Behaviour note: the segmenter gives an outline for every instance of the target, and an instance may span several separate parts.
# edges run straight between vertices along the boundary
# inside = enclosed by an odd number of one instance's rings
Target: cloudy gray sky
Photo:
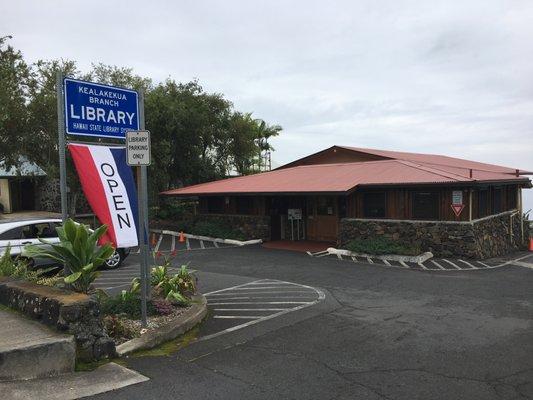
[[[160,81],[169,76],[183,82],[197,77],[207,90],[224,93],[242,111],[253,111],[255,116],[283,126],[284,133],[272,143],[276,148],[274,162],[281,164],[334,144],[420,152],[432,152],[533,170],[533,1],[456,0],[434,1],[371,0],[333,1],[224,0],[214,1],[60,1],[0,0],[0,35],[14,35],[13,43],[30,60],[64,58],[76,60],[82,69],[88,69],[93,61],[133,67],[137,73]],[[533,209],[533,193],[527,193],[526,205]]]

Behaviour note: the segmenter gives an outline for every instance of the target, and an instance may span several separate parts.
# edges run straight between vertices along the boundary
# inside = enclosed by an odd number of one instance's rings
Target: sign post
[[[145,130],[138,131],[128,131],[126,134],[126,157],[128,165],[137,167],[138,187],[139,221],[139,244],[141,259],[141,315],[143,328],[145,327],[147,315],[146,304],[150,294],[149,273],[148,269],[149,259],[149,254],[148,239],[149,235],[147,187],[147,167],[151,162],[151,151],[150,132]],[[140,119],[141,128],[144,129],[144,97],[142,92],[139,97]]]
[[[60,178],[61,213],[63,223],[66,221],[68,212],[67,211],[68,204],[67,203],[67,188],[66,165],[66,149],[65,126],[65,117],[63,111],[64,107],[63,86],[63,73],[58,70],[56,77],[56,84],[58,125],[58,144],[59,156]]]
[[[63,222],[67,217],[67,195],[65,153],[66,143],[66,135],[86,137],[96,137],[102,139],[125,139],[128,131],[138,131],[130,135],[138,140],[132,139],[132,156],[134,161],[131,165],[136,166],[138,170],[138,212],[139,216],[138,237],[138,242],[141,255],[142,321],[143,328],[147,325],[146,303],[150,292],[148,264],[149,264],[148,231],[147,167],[150,161],[150,137],[149,132],[145,131],[144,108],[144,95],[133,90],[63,77],[62,73],[57,73],[58,128],[61,194],[61,205]],[[101,141],[93,144],[105,144]]]

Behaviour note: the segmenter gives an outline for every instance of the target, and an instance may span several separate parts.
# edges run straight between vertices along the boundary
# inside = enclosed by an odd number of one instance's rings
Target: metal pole
[[[137,171],[138,199],[139,230],[138,237],[141,261],[140,263],[141,293],[141,320],[143,328],[147,326],[147,300],[149,296],[150,290],[148,275],[148,259],[149,255],[148,242],[148,218],[147,195],[147,173],[146,166],[140,166]],[[144,111],[144,94],[141,90],[139,93],[139,115],[140,129],[145,130]]]
[[[66,154],[65,121],[64,108],[63,85],[63,75],[62,71],[58,71],[56,77],[57,112],[58,120],[58,146],[59,156],[60,178],[60,185],[61,207],[62,221],[65,222],[68,216],[67,211],[68,204],[67,201],[67,188],[66,165]]]

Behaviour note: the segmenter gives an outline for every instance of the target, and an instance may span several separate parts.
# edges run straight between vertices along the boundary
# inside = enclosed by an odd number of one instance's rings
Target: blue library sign
[[[125,139],[127,130],[139,130],[138,92],[132,90],[72,79],[64,78],[64,100],[66,133],[70,135],[93,136],[104,138],[114,138]]]

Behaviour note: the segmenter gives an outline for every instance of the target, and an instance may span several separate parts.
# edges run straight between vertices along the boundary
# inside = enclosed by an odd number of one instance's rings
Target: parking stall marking
[[[333,256],[342,261],[351,261],[355,263],[364,263],[371,266],[389,267],[425,271],[443,272],[446,271],[470,271],[492,269],[513,265],[533,269],[533,255],[529,254],[505,261],[499,260],[489,260],[481,261],[458,259],[451,260],[442,258],[435,259],[431,258],[420,262],[414,262],[401,260],[388,260],[377,257],[370,257],[366,255],[347,255],[325,251],[315,253],[307,252],[308,255],[318,258],[328,256]],[[368,262],[370,258],[371,262]]]
[[[325,296],[323,292],[317,288],[290,282],[267,279],[263,279],[210,292],[205,295],[208,301],[208,306],[213,313],[212,320],[235,321],[236,324],[226,328],[202,337],[198,340],[207,340],[231,332],[292,312],[314,305],[323,300]],[[240,323],[241,320],[250,320],[244,323]]]

